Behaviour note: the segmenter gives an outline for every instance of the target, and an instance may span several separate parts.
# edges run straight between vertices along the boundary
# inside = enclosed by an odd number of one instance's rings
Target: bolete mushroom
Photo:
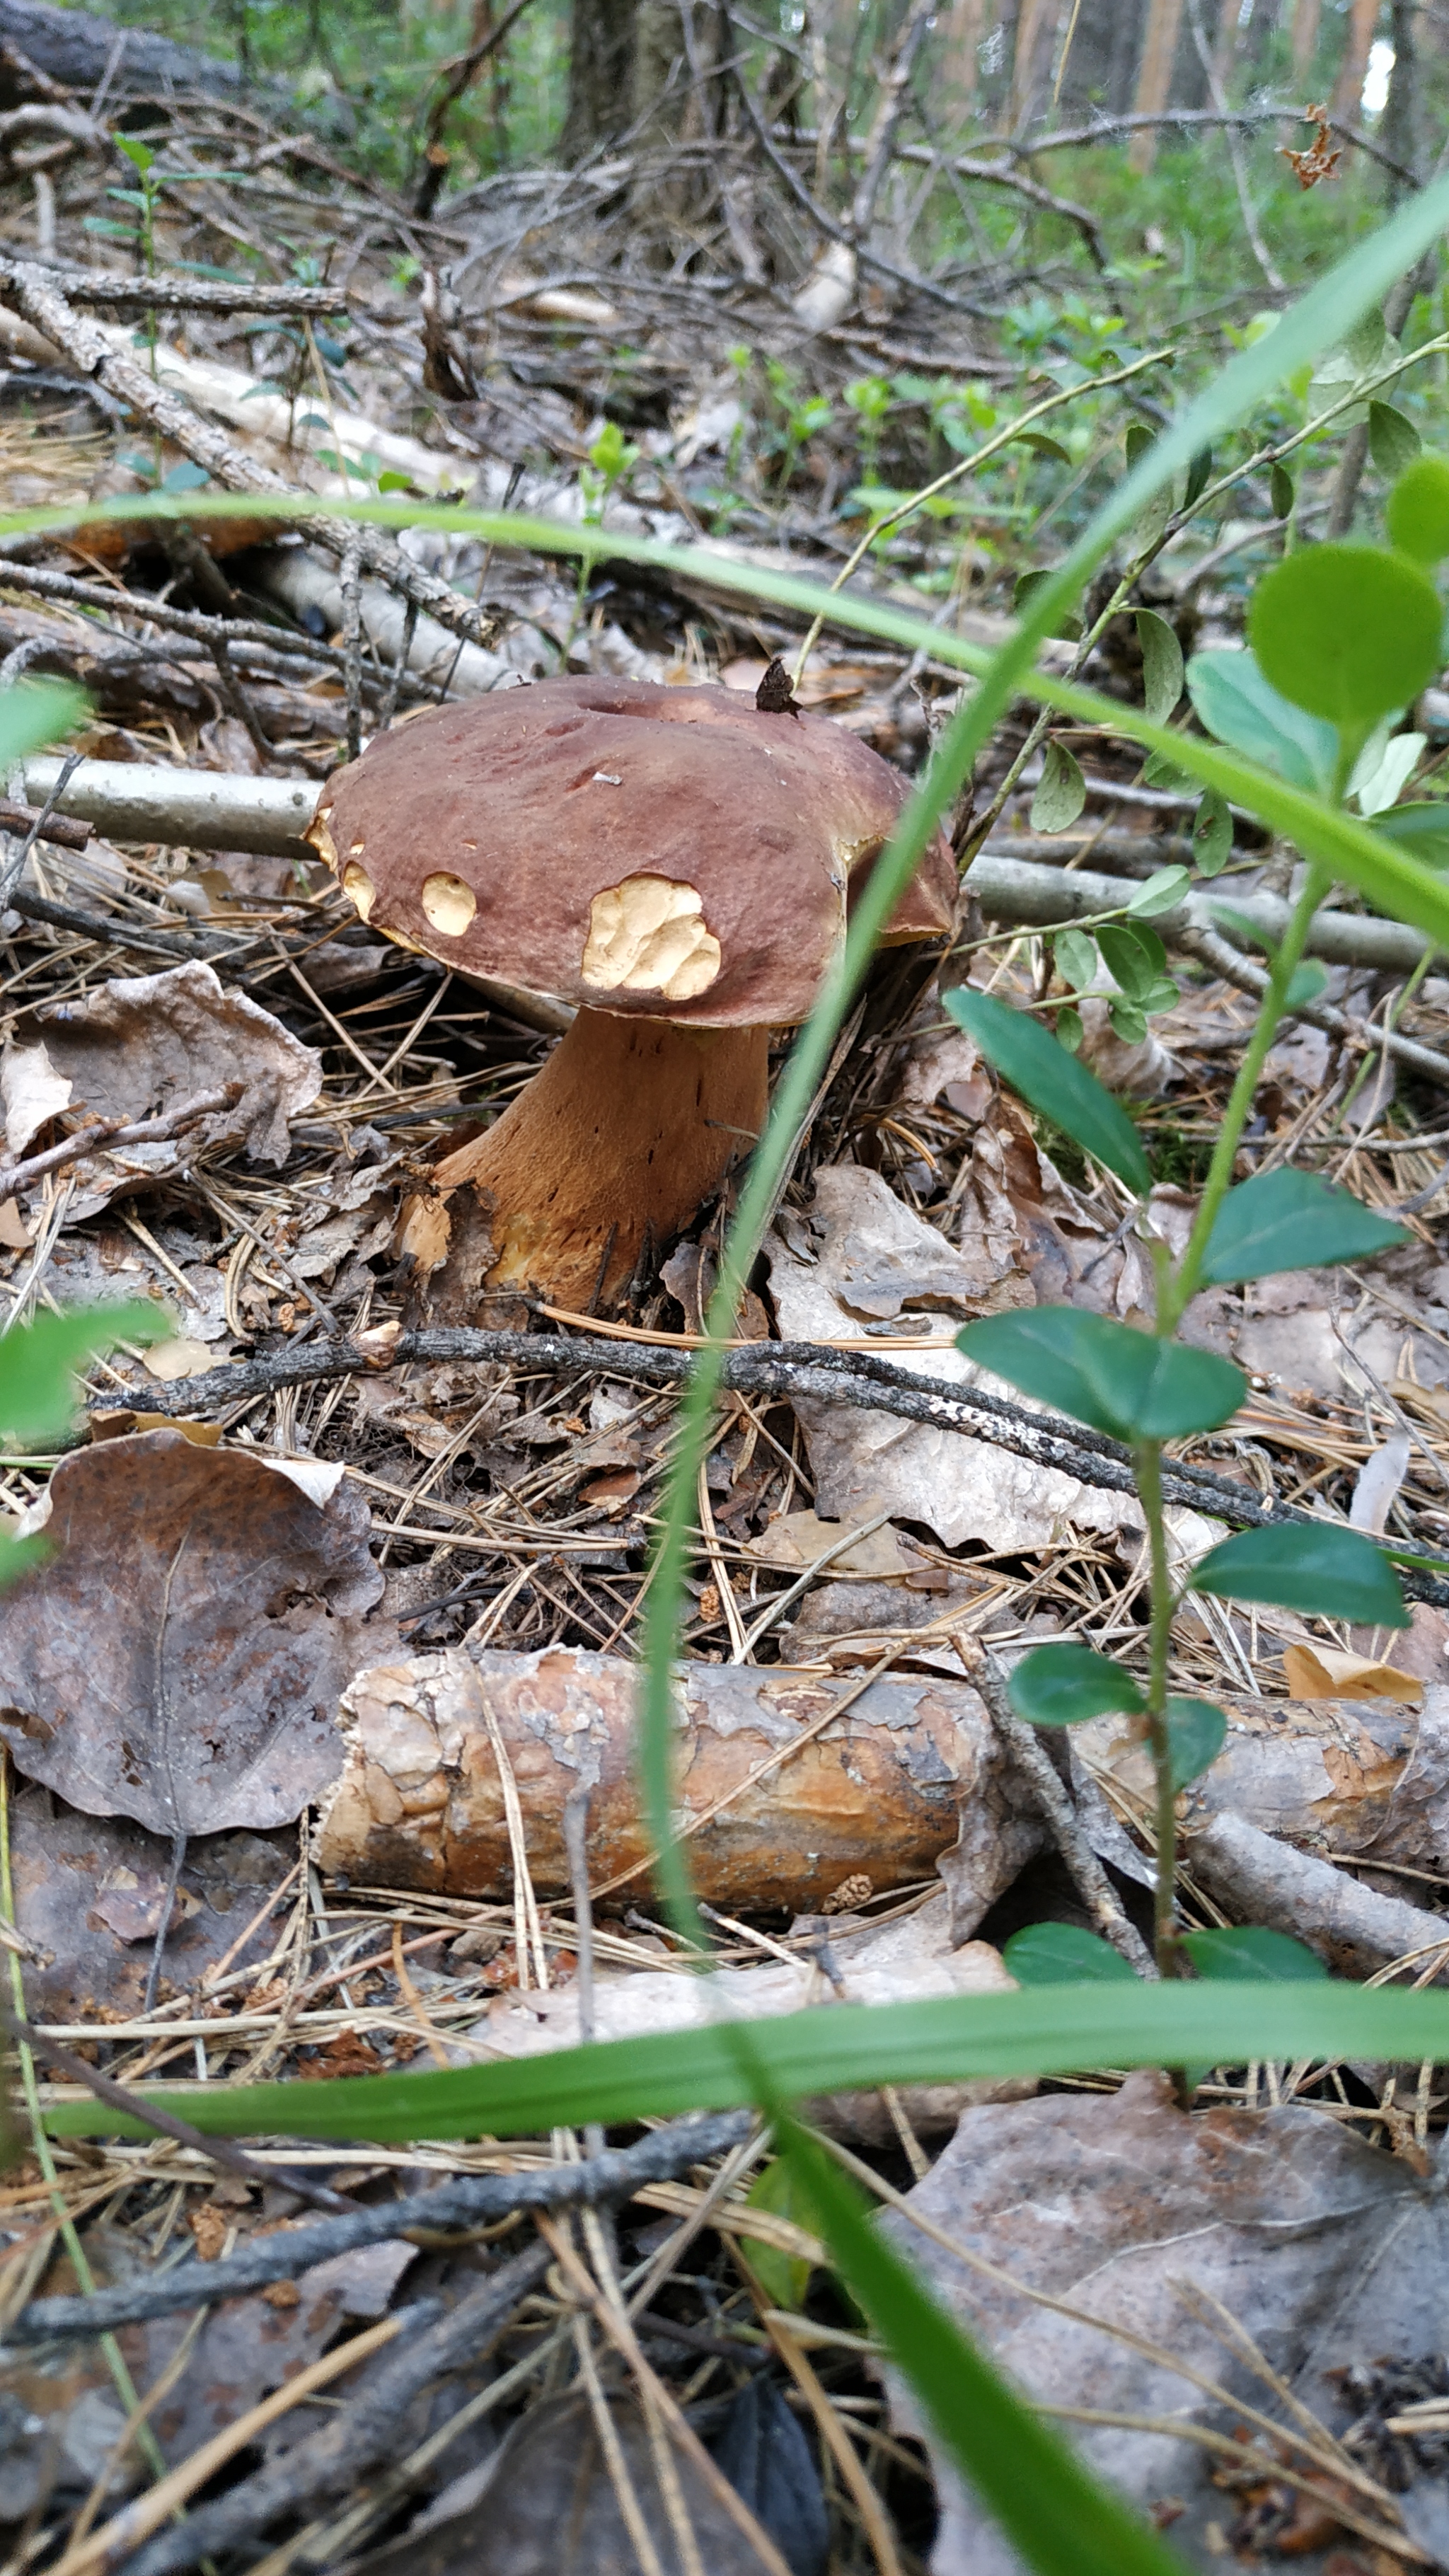
[[[533,1289],[551,1303],[578,1309],[619,1295],[648,1247],[658,1251],[688,1222],[763,1126],[770,1032],[805,1019],[844,937],[849,893],[878,855],[906,801],[908,783],[859,739],[833,722],[786,707],[774,713],[729,690],[585,678],[549,681],[439,708],[379,737],[324,787],[310,837],[372,928],[471,977],[500,980],[575,1007],[573,1022],[531,1083],[484,1134],[455,1148],[434,1167],[432,1212],[413,1210],[408,1243],[426,1269],[447,1255],[453,1195],[470,1182],[487,1214],[491,1242],[477,1273],[491,1291]],[[956,874],[939,833],[884,935],[896,942],[947,932],[952,921]]]

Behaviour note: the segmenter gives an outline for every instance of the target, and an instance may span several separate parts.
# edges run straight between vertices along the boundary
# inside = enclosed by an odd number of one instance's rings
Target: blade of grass
[[[359,2078],[155,2091],[153,2099],[211,2135],[351,2138],[393,2142],[462,2136],[535,2134],[557,2125],[613,2124],[749,2103],[756,2083],[792,2098],[849,2089],[1171,2063],[1244,2064],[1248,2059],[1370,2057],[1416,2062],[1449,2062],[1449,1993],[1361,1987],[1326,1980],[1296,1984],[1079,1985],[885,2007],[831,2006],[744,2026],[726,2024],[565,2050],[527,2061]],[[45,2129],[55,2136],[145,2135],[148,2131],[91,2100],[46,2106]]]

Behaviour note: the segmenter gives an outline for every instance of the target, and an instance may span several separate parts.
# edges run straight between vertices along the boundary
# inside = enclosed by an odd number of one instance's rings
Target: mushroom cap
[[[542,682],[433,710],[378,738],[324,786],[310,836],[373,928],[471,974],[604,1011],[710,1026],[784,1025],[806,1018],[844,935],[849,886],[863,881],[908,799],[909,783],[857,737],[821,716],[762,713],[740,693],[590,677]],[[884,934],[892,942],[944,934],[952,925],[957,874],[939,830]]]

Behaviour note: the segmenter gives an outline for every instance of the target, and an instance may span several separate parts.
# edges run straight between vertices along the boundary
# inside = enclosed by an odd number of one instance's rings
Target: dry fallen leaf
[[[1295,1699],[1342,1699],[1380,1698],[1415,1706],[1423,1697],[1425,1685],[1421,1679],[1384,1662],[1315,1645],[1291,1644],[1284,1650],[1283,1665],[1288,1690]]]
[[[1048,1546],[1069,1526],[1109,1530],[1141,1524],[1136,1503],[955,1432],[904,1422],[888,1413],[802,1399],[796,1405],[808,1446],[818,1512],[849,1527],[886,1508],[897,1518],[926,1523],[949,1548],[975,1540],[989,1549],[1012,1553]],[[977,1250],[991,1239],[986,1227],[964,1254],[894,1197],[879,1175],[853,1165],[820,1170],[807,1233],[797,1218],[769,1238],[770,1285],[782,1338],[827,1341],[861,1335],[867,1318],[889,1320],[919,1309],[948,1312],[956,1322],[994,1302],[1001,1274]],[[882,1333],[880,1352],[905,1371],[967,1386],[979,1380],[1005,1393],[955,1350],[950,1329],[942,1329],[939,1345],[928,1350],[900,1348]],[[1015,1302],[1034,1302],[1025,1272],[1014,1274]],[[933,1330],[922,1311],[917,1329]]]
[[[216,1086],[240,1082],[244,1089],[233,1105],[214,1111],[174,1139],[130,1145],[108,1155],[103,1147],[75,1163],[71,1221],[95,1213],[118,1193],[185,1167],[204,1149],[242,1147],[250,1158],[280,1166],[289,1151],[289,1121],[316,1099],[322,1080],[321,1058],[241,991],[225,988],[211,966],[190,962],[153,975],[112,980],[81,1000],[41,1006],[17,1019],[0,1064],[0,1100],[9,1152],[17,1158],[53,1118],[83,1110],[95,1117],[141,1121]]]
[[[1060,2096],[973,2110],[908,2202],[965,2249],[1078,2311],[1081,2320],[1032,2304],[893,2215],[883,2225],[1033,2401],[1128,2418],[1125,2426],[1063,2424],[1092,2467],[1147,2510],[1179,2502],[1171,2539],[1189,2566],[1215,2563],[1210,2524],[1232,2525],[1237,2505],[1212,2479],[1220,2458],[1161,2424],[1237,2433],[1246,2401],[1287,2425],[1293,2419],[1226,2340],[1194,2295],[1205,2291],[1229,2309],[1311,2414],[1341,2433],[1360,2411],[1331,2373],[1381,2357],[1438,2354],[1449,2287],[1449,2223],[1440,2183],[1365,2143],[1355,2131],[1308,2107],[1179,2112],[1161,2074],[1136,2073],[1114,2097]],[[936,2450],[943,2513],[931,2561],[932,2576],[1022,2576],[1022,2563]],[[1412,2532],[1416,2510],[1443,2512],[1443,2487],[1433,2478],[1399,2498]],[[932,2441],[897,2381],[892,2392],[897,2424]],[[1219,2403],[1182,2375],[1179,2363],[1209,2377],[1230,2393]],[[1156,2349],[1146,2354],[1122,2337],[1130,2333]],[[1265,2483],[1277,2461],[1260,2452]],[[1302,2451],[1281,2454],[1302,2470]]]
[[[353,2564],[356,2576],[627,2576],[639,2565],[585,2395],[573,2392],[543,2400],[517,2423],[466,2510],[436,2521],[430,2512],[399,2540]],[[684,2576],[668,2513],[661,2497],[648,2427],[634,2396],[616,2392],[605,2399],[629,2480],[650,2534],[661,2576]],[[760,2560],[688,2456],[671,2445],[672,2467],[702,2563],[711,2576],[760,2576]]]
[[[160,1835],[215,1833],[231,1825],[263,1829],[290,1821],[337,1776],[342,1752],[334,1718],[342,1689],[373,1641],[361,1624],[384,1582],[368,1551],[369,1515],[356,1490],[334,1469],[197,1446],[172,1429],[94,1444],[63,1460],[50,1482],[44,1528],[55,1553],[0,1602],[1,1733],[19,1768],[91,1815],[126,1815]]]

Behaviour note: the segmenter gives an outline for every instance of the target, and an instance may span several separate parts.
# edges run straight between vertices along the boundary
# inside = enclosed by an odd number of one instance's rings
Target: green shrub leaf
[[[1152,1174],[1136,1130],[1125,1111],[1090,1071],[1076,1061],[1036,1020],[993,997],[959,985],[945,996],[945,1008],[968,1033],[1005,1081],[1023,1098],[1132,1189],[1144,1195],[1152,1188]]]
[[[1435,564],[1449,553],[1449,461],[1436,453],[1422,453],[1402,471],[1387,501],[1386,522],[1390,539],[1398,549],[1422,563]]]
[[[798,2311],[806,2297],[814,2266],[804,2257],[792,2255],[758,2238],[742,2237],[742,2251],[772,2304],[788,2310]],[[818,2231],[818,2213],[805,2205],[792,2163],[777,2155],[764,2165],[747,2195],[747,2206],[790,2220],[814,2233]]]
[[[1404,412],[1392,404],[1374,399],[1368,408],[1368,438],[1371,457],[1377,470],[1386,477],[1399,476],[1422,452],[1422,441],[1419,431]]]
[[[1089,934],[1083,931],[1069,929],[1057,934],[1054,943],[1054,958],[1057,969],[1067,983],[1078,991],[1088,988],[1096,975],[1100,960],[1095,942]]]
[[[1270,505],[1276,518],[1285,519],[1291,514],[1296,494],[1294,478],[1288,466],[1281,461],[1274,461],[1270,473]]]
[[[1258,1600],[1361,1625],[1408,1626],[1411,1622],[1388,1558],[1368,1538],[1341,1525],[1325,1522],[1276,1525],[1237,1533],[1208,1553],[1191,1573],[1190,1589],[1236,1600]]]
[[[1166,951],[1159,936],[1144,925],[1124,924],[1103,925],[1097,934],[1098,944],[1109,972],[1129,999],[1140,1004],[1166,971]]]
[[[1181,1943],[1200,1978],[1206,1980],[1296,1983],[1327,1980],[1328,1971],[1314,1952],[1292,1937],[1262,1926],[1194,1931],[1182,1936]]]
[[[1018,618],[1026,614],[1036,593],[1057,577],[1053,568],[1041,568],[1024,572],[1017,577],[1013,593],[1013,608]],[[1081,640],[1085,630],[1081,615],[1064,607],[1051,622],[1050,633],[1058,639],[1076,642]]]
[[[1434,868],[1449,866],[1449,801],[1423,800],[1398,805],[1375,817],[1373,829],[1423,863]]]
[[[1169,622],[1155,611],[1143,609],[1136,612],[1136,627],[1142,653],[1145,710],[1153,722],[1164,723],[1178,705],[1184,685],[1184,661],[1178,638]]]
[[[74,1375],[93,1354],[121,1340],[151,1344],[171,1337],[175,1327],[158,1307],[148,1301],[74,1309],[58,1314],[41,1312],[29,1326],[16,1328],[0,1338],[0,1432],[18,1447],[36,1447],[63,1434],[69,1426],[74,1408]]]
[[[1128,914],[1134,916],[1148,916],[1175,906],[1192,884],[1189,869],[1174,865],[1155,870],[1142,884],[1126,906]]]
[[[1053,1986],[1083,1982],[1136,1982],[1133,1968],[1109,1943],[1080,1926],[1053,1922],[1046,1922],[1022,1928],[1003,1944],[1002,1957],[1012,1976],[1024,1987]]]
[[[1208,789],[1203,794],[1194,819],[1191,838],[1195,865],[1203,876],[1211,878],[1219,873],[1231,854],[1233,842],[1233,820],[1226,800],[1216,789]]]
[[[968,1357],[1026,1393],[1124,1442],[1171,1438],[1222,1426],[1238,1408],[1248,1388],[1241,1370],[1217,1355],[1162,1341],[1103,1316],[1071,1307],[1043,1307],[979,1318],[957,1334],[957,1347]]]
[[[1183,1788],[1210,1768],[1221,1750],[1227,1734],[1227,1722],[1224,1712],[1214,1704],[1199,1698],[1173,1694],[1167,1699],[1166,1714],[1170,1756],[1170,1778],[1175,1791]]]
[[[1290,1167],[1256,1175],[1227,1192],[1211,1230],[1200,1275],[1204,1285],[1233,1284],[1301,1266],[1309,1256],[1315,1265],[1354,1261],[1410,1241],[1407,1229],[1382,1217],[1347,1192],[1334,1187],[1316,1175]]]
[[[1120,1664],[1081,1643],[1067,1641],[1042,1645],[1025,1656],[1013,1667],[1008,1687],[1010,1701],[1018,1715],[1036,1725],[1068,1725],[1111,1712],[1139,1712],[1145,1704],[1136,1681]]]
[[[1332,784],[1338,744],[1332,727],[1307,715],[1270,684],[1252,653],[1242,649],[1222,649],[1195,654],[1187,666],[1187,684],[1194,708],[1208,733],[1298,788],[1316,794]]]
[[[1249,611],[1248,636],[1257,663],[1271,685],[1298,707],[1353,737],[1415,698],[1440,669],[1443,613],[1435,588],[1421,570],[1401,557],[1369,546],[1326,543],[1296,551],[1270,570],[1257,585]]]
[[[1030,818],[1032,830],[1047,834],[1065,831],[1077,820],[1086,802],[1086,784],[1081,768],[1071,751],[1053,739],[1046,746],[1042,776],[1032,800]]]

